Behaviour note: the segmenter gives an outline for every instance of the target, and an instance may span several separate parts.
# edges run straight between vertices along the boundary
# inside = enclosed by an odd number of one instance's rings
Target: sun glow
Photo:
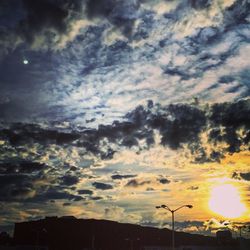
[[[211,192],[211,196],[209,202],[209,208],[214,212],[224,217],[229,218],[237,218],[241,216],[246,211],[246,207],[245,206],[241,201],[239,193],[237,188],[231,184],[222,184],[212,188]]]

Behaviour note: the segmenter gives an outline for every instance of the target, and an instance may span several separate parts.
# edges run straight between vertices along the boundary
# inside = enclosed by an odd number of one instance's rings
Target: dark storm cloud
[[[240,146],[249,144],[249,139],[250,120],[249,116],[250,110],[250,100],[242,100],[235,103],[214,104],[211,110],[211,114],[209,118],[214,128],[210,133],[210,140],[216,143],[216,141],[225,141],[228,145],[228,152],[232,153],[240,151]],[[244,137],[240,138],[237,133],[237,129],[242,128]],[[224,127],[223,132],[221,130],[220,125]]]
[[[167,108],[166,112],[170,118],[170,119],[163,116],[153,115],[151,122],[151,127],[159,129],[162,135],[161,144],[170,146],[173,150],[179,148],[181,143],[190,143],[194,141],[198,141],[198,136],[206,124],[206,117],[204,112],[194,107],[182,104],[178,105],[171,105]]]
[[[88,17],[91,18],[95,17],[106,18],[116,27],[120,29],[123,34],[128,37],[130,37],[132,33],[135,20],[139,17],[137,12],[140,6],[139,1],[135,1],[129,0],[125,1],[113,0],[87,0],[86,8]]]
[[[46,129],[42,128],[37,125],[14,124],[6,128],[0,129],[0,139],[7,141],[15,147],[31,143],[38,143],[45,147],[51,144],[56,144],[69,147],[74,145],[80,148],[85,148],[88,152],[97,156],[103,159],[111,159],[116,151],[120,151],[119,147],[124,147],[129,148],[133,147],[139,151],[154,145],[154,130],[158,130],[161,136],[161,144],[174,150],[182,148],[184,144],[187,144],[192,154],[195,155],[195,161],[201,163],[211,161],[219,161],[226,152],[232,153],[241,151],[241,146],[246,146],[249,144],[250,134],[249,130],[250,124],[250,120],[249,116],[250,110],[250,100],[243,100],[233,103],[224,103],[211,105],[207,110],[198,106],[185,104],[179,104],[164,106],[151,104],[146,107],[140,106],[136,108],[125,116],[123,121],[116,121],[109,125],[101,125],[96,129],[87,129],[80,131],[67,129],[67,133],[53,129]],[[220,142],[225,142],[228,146],[225,151],[219,151],[215,149],[208,154],[200,141],[200,134],[209,128],[208,140],[213,146]],[[242,137],[237,133],[240,128],[242,131]],[[144,140],[144,145],[139,145],[140,140]]]
[[[155,179],[147,180],[136,179],[132,179],[128,181],[125,185],[125,187],[132,187],[136,188],[142,186],[151,184],[155,182]],[[161,184],[169,184],[170,182],[171,181],[166,178],[160,175],[160,176],[156,178],[156,181],[160,183]],[[149,187],[145,190],[149,191],[153,191],[154,189],[150,187]]]
[[[136,177],[138,175],[128,175],[130,174],[126,175],[114,174],[116,175],[112,175],[111,178],[114,180],[118,180],[130,178]]]
[[[93,191],[92,190],[82,189],[80,190],[78,190],[78,194],[82,195],[86,194],[87,195],[92,195],[93,193]]]
[[[170,182],[171,181],[166,178],[162,177],[157,180],[162,184],[169,184]]]
[[[127,147],[138,146],[138,140],[142,139],[146,139],[146,143],[148,147],[154,144],[153,130],[158,130],[162,137],[161,144],[169,147],[173,149],[178,149],[184,144],[188,144],[190,149],[196,156],[196,162],[217,161],[223,157],[224,152],[213,151],[208,155],[201,144],[200,137],[200,133],[207,130],[210,126],[210,131],[209,138],[210,142],[215,144],[223,141],[228,144],[227,152],[233,153],[239,151],[241,145],[247,145],[249,142],[249,126],[250,128],[249,115],[250,107],[249,100],[242,100],[234,103],[224,103],[212,105],[209,110],[205,110],[193,105],[177,104],[163,107],[159,105],[149,106],[145,108],[141,106],[130,112],[125,117],[127,121],[121,122],[115,122],[111,125],[101,126],[96,130],[88,131],[83,137],[88,141],[96,142],[90,145],[98,152],[99,142],[102,138],[107,138],[109,142],[115,143]],[[124,138],[133,138],[130,144],[124,143]],[[243,138],[238,136],[238,129],[243,129]]]
[[[62,206],[70,206],[72,204],[67,202],[62,204],[64,205]]]
[[[226,127],[233,127],[231,128],[244,127],[249,128],[250,124],[250,119],[249,115],[250,107],[250,100],[240,100],[240,101],[233,103],[228,103],[214,104],[211,108],[211,114],[209,118],[210,118],[211,122],[215,124],[216,125],[222,125]]]
[[[77,184],[79,182],[79,178],[76,176],[68,175],[66,175],[60,178],[61,182],[61,184],[67,186],[71,186]]]
[[[72,27],[71,26],[74,21],[78,19],[81,12],[82,0],[58,0],[38,0],[34,1],[30,0],[24,0],[8,1],[4,0],[1,4],[0,13],[4,11],[5,19],[0,19],[0,33],[2,33],[0,43],[2,46],[1,50],[3,54],[5,50],[14,49],[19,43],[23,43],[27,46],[30,46],[36,49],[54,49],[60,41],[61,37],[69,32]]]
[[[113,186],[112,185],[100,182],[95,182],[91,184],[97,189],[106,190],[113,189]]]
[[[56,200],[66,200],[75,201],[79,201],[83,200],[83,197],[69,193],[68,191],[62,190],[60,186],[53,186],[49,188],[49,189],[41,191],[40,193],[35,196],[26,200],[29,202],[46,202]]]
[[[193,163],[198,163],[202,164],[208,162],[218,162],[218,164],[223,157],[224,159],[224,153],[228,152],[228,150],[222,151],[222,152],[218,150],[212,149],[210,153],[206,152],[206,144],[204,147],[200,144],[203,142],[199,141],[201,142],[193,143],[189,144],[188,146],[192,155],[194,155],[194,158]],[[213,141],[212,145],[214,146],[218,145],[216,141]]]
[[[103,197],[99,196],[93,196],[89,197],[89,201],[90,200],[98,201],[103,199]]]
[[[65,32],[67,27],[66,20],[68,14],[68,10],[63,8],[63,4],[62,6],[57,5],[51,1],[44,1],[39,0],[37,1],[27,0],[23,0],[23,8],[27,11],[27,15],[26,19],[21,21],[18,28],[21,34],[27,42],[32,44],[34,40],[34,36],[39,32],[40,32],[44,29],[49,28],[54,28],[57,32],[61,33]],[[64,3],[67,1],[63,1]]]
[[[151,181],[147,180],[149,181],[140,181],[136,179],[131,179],[133,180],[128,181],[126,185],[124,186],[129,187],[134,187],[136,188],[144,185],[151,184]]]
[[[8,128],[7,128],[0,130],[0,138],[4,139],[7,138],[11,145],[15,146],[22,145],[25,143],[31,143],[38,142],[44,145],[49,144],[53,144],[53,143],[61,145],[62,144],[67,144],[71,143],[80,137],[80,135],[76,133],[66,133],[54,130],[47,130],[43,129],[39,126],[34,124],[13,124]]]
[[[120,122],[116,121],[111,125],[107,125],[105,126],[101,125],[97,130],[88,130],[84,133],[78,142],[78,146],[83,146],[91,152],[95,154],[100,154],[102,159],[107,159],[111,158],[116,151],[112,150],[107,143],[107,149],[103,150],[100,146],[100,141],[106,138],[112,143],[117,143],[124,147],[128,147],[137,146],[138,144],[137,140],[142,139],[146,139],[146,143],[151,146],[154,142],[153,133],[152,129],[145,128],[146,123],[145,119],[147,118],[147,112],[141,105],[132,112],[126,115],[125,119],[129,121]]]
[[[229,7],[225,10],[224,17],[224,21],[225,25],[227,28],[231,28],[236,25],[240,24],[244,24],[248,23],[247,19],[249,15],[250,7],[250,3],[249,1],[241,0],[237,0]]]
[[[199,10],[199,9],[203,9],[206,8],[210,6],[212,2],[212,0],[190,0],[188,1],[192,7]]]
[[[4,0],[1,4],[0,11],[2,18],[0,18],[0,32],[1,36],[0,43],[2,45],[1,54],[6,54],[10,50],[16,47],[20,43],[25,45],[34,49],[51,49],[58,48],[63,36],[69,34],[73,27],[76,20],[92,19],[97,18],[103,19],[110,22],[114,27],[118,29],[127,37],[132,37],[135,22],[140,16],[139,10],[141,3],[148,1],[136,0],[138,1],[130,0],[126,1],[116,0],[42,0],[33,1],[31,0],[18,0],[13,2]],[[176,9],[182,9],[190,6],[198,10],[210,7],[210,1],[197,1],[189,0],[184,2]],[[230,10],[231,12],[235,13],[235,10]],[[82,10],[85,9],[86,13]]]
[[[29,197],[34,195],[35,189],[35,182],[39,181],[43,181],[47,179],[44,171],[48,170],[50,167],[45,164],[36,162],[32,162],[23,160],[10,160],[0,163],[0,196],[2,201],[8,201],[24,199],[28,199]]]
[[[32,192],[34,188],[33,182],[40,178],[24,174],[10,174],[6,175],[0,175],[0,200],[3,201],[7,201],[23,199],[27,198]]]
[[[250,172],[242,173],[235,172],[232,174],[232,178],[234,179],[238,179],[238,180],[242,179],[243,180],[250,181]]]
[[[0,165],[0,196],[1,201],[14,201],[37,202],[46,202],[52,200],[66,199],[73,201],[79,201],[83,199],[81,196],[70,193],[63,189],[67,189],[79,182],[79,177],[71,175],[67,175],[61,176],[63,172],[59,169],[55,170],[56,169],[42,163],[32,162],[21,160],[12,162],[10,160],[7,162],[2,162]],[[37,183],[41,183],[38,186]]]
[[[241,178],[245,180],[250,181],[250,172],[246,173],[240,173]]]
[[[15,48],[18,44],[22,44],[33,49],[58,49],[63,36],[67,36],[74,27],[74,22],[78,20],[91,19],[99,17],[109,21],[109,22],[122,31],[125,36],[130,36],[133,29],[134,22],[138,16],[137,11],[140,5],[135,1],[101,0],[25,0],[7,1],[5,0],[1,2],[0,11],[4,18],[0,18],[0,32],[1,36],[0,43],[2,46],[0,55],[7,54],[9,50]],[[84,13],[83,6],[86,6],[86,13]]]
[[[12,190],[11,191],[11,196],[14,197],[21,197],[23,200],[23,196],[24,197],[33,191],[33,187],[18,187],[20,188],[16,188]]]
[[[32,162],[23,160],[24,161],[10,162],[0,162],[0,174],[15,174],[19,173],[26,174],[38,172],[43,171],[49,168],[46,164],[44,164],[36,162]]]

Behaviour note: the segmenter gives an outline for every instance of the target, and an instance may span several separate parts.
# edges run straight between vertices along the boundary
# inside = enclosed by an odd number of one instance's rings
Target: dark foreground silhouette
[[[137,225],[120,223],[112,221],[89,219],[77,219],[73,217],[63,217],[59,218],[55,217],[48,217],[41,220],[18,223],[15,224],[14,235],[14,245],[27,245],[38,246],[35,248],[39,250],[39,246],[45,246],[50,250],[82,250],[86,249],[105,250],[120,250],[131,249],[136,250],[147,249],[146,246],[171,246],[171,230],[165,229],[160,229],[149,227],[145,227]],[[216,246],[221,245],[229,247],[222,249],[239,249],[237,240],[233,239],[230,237],[222,237],[219,242],[217,238],[180,232],[176,232],[175,236],[176,240],[176,246],[186,245],[187,246],[195,245],[204,246]]]

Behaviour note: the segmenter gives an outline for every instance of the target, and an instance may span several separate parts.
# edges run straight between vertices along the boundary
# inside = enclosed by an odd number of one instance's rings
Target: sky
[[[176,229],[187,232],[209,234],[217,229],[229,227],[237,235],[238,227],[250,224],[250,154],[249,150],[250,130],[250,0],[63,0],[1,0],[0,5],[0,230],[10,230],[15,222],[38,219],[55,215],[60,216],[73,215],[79,218],[105,219],[157,227],[171,227],[171,213],[163,209],[155,209],[157,205],[165,204],[172,209],[188,204],[194,205],[192,209],[185,207],[176,212]]]

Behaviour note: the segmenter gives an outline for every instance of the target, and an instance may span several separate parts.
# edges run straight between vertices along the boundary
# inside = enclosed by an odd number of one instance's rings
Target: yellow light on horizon
[[[212,188],[211,192],[211,196],[209,202],[209,208],[214,212],[224,217],[229,218],[236,218],[241,217],[246,210],[245,206],[242,202],[238,190],[234,185],[230,184],[221,184]]]

